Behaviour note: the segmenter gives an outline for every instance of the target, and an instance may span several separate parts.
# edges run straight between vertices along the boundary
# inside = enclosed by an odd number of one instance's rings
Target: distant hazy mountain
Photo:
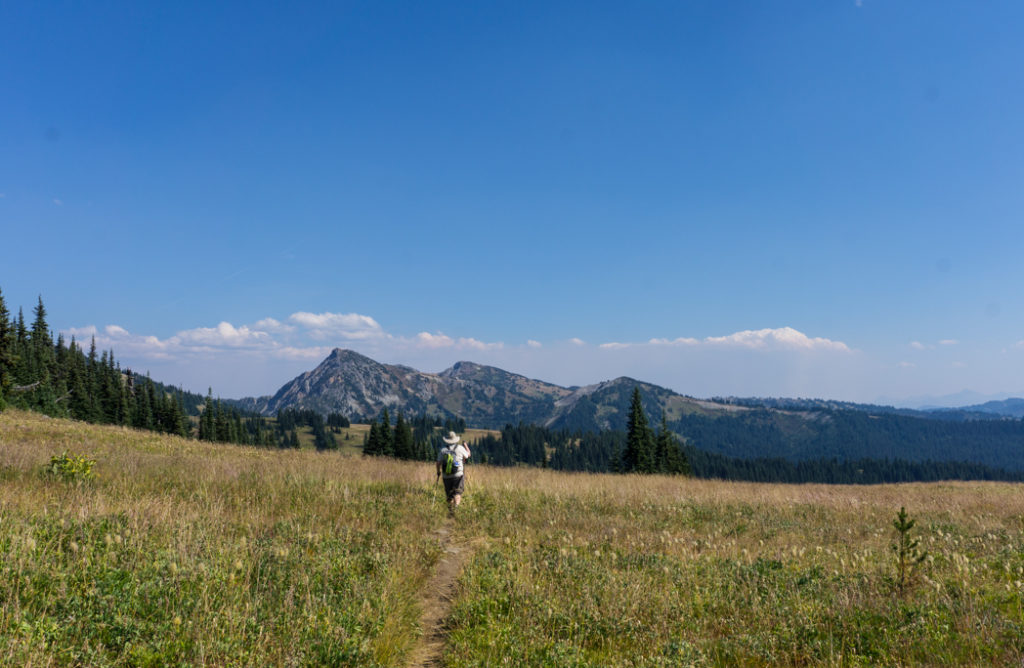
[[[989,402],[1006,400],[1012,398],[1014,394],[1006,393],[985,394],[969,390],[964,390],[954,394],[921,396],[905,398],[900,400],[880,399],[878,403],[885,404],[892,404],[898,407],[926,411],[948,409],[960,409],[969,410],[976,406]]]
[[[965,407],[961,410],[979,413],[986,413],[1015,418],[1024,418],[1024,399],[1020,398],[1010,398],[1002,401],[989,401],[981,404]]]

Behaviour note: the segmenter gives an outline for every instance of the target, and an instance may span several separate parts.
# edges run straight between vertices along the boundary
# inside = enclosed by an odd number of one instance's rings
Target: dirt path
[[[454,529],[454,522],[450,519],[436,533],[444,553],[435,569],[434,574],[425,587],[422,603],[423,610],[420,621],[424,634],[420,642],[412,651],[409,664],[410,668],[439,668],[443,665],[442,656],[447,637],[445,625],[457,587],[457,581],[464,565],[472,553],[472,546],[467,544],[456,544],[452,539],[451,535]]]

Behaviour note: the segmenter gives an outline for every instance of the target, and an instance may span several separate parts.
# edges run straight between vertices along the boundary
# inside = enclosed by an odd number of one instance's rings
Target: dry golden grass
[[[408,464],[302,451],[280,451],[209,444],[109,427],[97,427],[8,410],[0,416],[0,542],[6,555],[0,587],[0,664],[7,665],[288,665],[399,665],[416,640],[419,590],[440,553],[429,532],[442,521],[430,502],[430,472]],[[73,482],[52,479],[42,473],[51,456],[66,450],[95,459],[95,481]]]
[[[453,603],[443,661],[448,666],[1020,665],[1024,655],[1024,487],[1005,483],[943,483],[870,486],[776,485],[669,478],[578,474],[473,466],[452,540],[472,548]],[[0,665],[404,665],[419,640],[422,591],[441,555],[435,533],[445,520],[432,465],[301,451],[279,451],[210,444],[6,411],[0,422]],[[902,505],[918,523],[914,531],[932,557],[902,598],[893,585],[892,521]],[[85,483],[55,479],[41,472],[52,456],[65,450],[94,459],[97,479]]]
[[[871,486],[773,485],[655,477],[570,475],[541,471],[474,469],[467,501],[465,532],[486,534],[492,541],[470,566],[454,616],[452,665],[644,665],[1019,665],[1024,647],[1024,495],[1020,485],[997,483],[942,483]],[[894,591],[893,519],[902,505],[918,520],[915,532],[931,555],[913,589],[900,599]]]

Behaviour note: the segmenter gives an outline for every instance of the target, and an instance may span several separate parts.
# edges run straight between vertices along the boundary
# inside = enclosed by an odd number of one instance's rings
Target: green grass
[[[453,540],[471,551],[447,620],[446,666],[845,666],[1020,665],[1024,656],[1024,496],[1021,485],[998,483],[909,484],[866,487],[768,485],[646,477],[571,474],[471,466]],[[418,624],[426,583],[443,553],[434,532],[445,522],[430,466],[302,450],[277,451],[208,444],[113,428],[95,427],[8,410],[0,421],[0,665],[404,666],[421,634]],[[918,580],[902,597],[896,594],[893,520],[902,505],[917,522],[914,532],[930,555]],[[45,474],[52,457],[66,452],[95,461],[90,478]]]
[[[999,484],[897,485],[872,487],[780,486],[658,479],[538,475],[527,489],[510,490],[511,482],[496,473],[467,497],[467,532],[487,535],[491,540],[468,567],[452,618],[452,666],[525,665],[541,666],[1020,665],[1024,650],[1022,501],[1019,486]],[[901,504],[914,508],[925,547],[934,555],[919,583],[902,599],[895,595],[892,520]]]
[[[208,444],[47,419],[9,411],[0,416],[0,555],[0,665],[399,665],[415,640],[420,590],[441,551],[429,532],[441,522],[425,483],[355,458],[304,452],[281,452]],[[94,481],[70,483],[41,473],[52,454],[66,449],[95,459]]]

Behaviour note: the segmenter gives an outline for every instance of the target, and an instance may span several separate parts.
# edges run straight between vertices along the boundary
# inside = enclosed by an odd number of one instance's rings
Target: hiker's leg
[[[450,488],[448,497],[450,509],[453,513],[455,508],[459,506],[464,489],[464,476],[460,476],[452,481],[452,487]]]

